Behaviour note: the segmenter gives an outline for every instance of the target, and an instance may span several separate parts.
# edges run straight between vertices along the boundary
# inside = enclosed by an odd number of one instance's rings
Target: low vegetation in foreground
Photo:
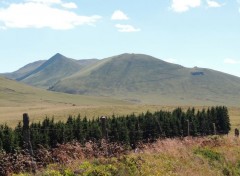
[[[15,174],[15,176],[28,176],[33,175],[42,176],[73,176],[77,175],[81,176],[126,176],[130,175],[133,176],[138,175],[147,176],[151,175],[158,176],[164,175],[173,176],[184,176],[191,175],[198,176],[202,175],[207,176],[234,176],[240,175],[240,139],[230,136],[210,136],[208,137],[190,137],[170,139],[160,139],[153,143],[141,144],[134,150],[123,149],[123,146],[117,145],[111,148],[110,146],[103,142],[101,146],[96,147],[94,143],[88,143],[86,147],[82,147],[78,143],[74,143],[62,145],[55,149],[50,151],[43,149],[39,154],[42,160],[49,161],[55,160],[55,162],[51,164],[47,164],[47,168],[39,167],[35,173],[31,173],[31,171],[35,170],[35,166],[20,156],[16,159],[14,155],[9,156],[8,160],[1,161],[1,168],[5,161],[5,165],[9,164],[8,169],[18,169],[19,174]],[[27,172],[21,172],[21,165],[29,166]],[[10,160],[15,161],[14,165],[10,165]],[[114,151],[109,155],[109,151]]]

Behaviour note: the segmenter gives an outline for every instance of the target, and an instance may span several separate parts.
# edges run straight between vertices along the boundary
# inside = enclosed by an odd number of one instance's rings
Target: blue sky
[[[176,63],[188,67],[192,67],[196,66],[214,69],[238,76],[240,77],[240,0],[130,0],[22,0],[0,0],[0,72],[8,72],[13,71],[23,66],[28,63],[49,58],[56,53],[60,53],[68,57],[76,59],[103,58],[124,53],[141,53],[150,55],[166,61]]]

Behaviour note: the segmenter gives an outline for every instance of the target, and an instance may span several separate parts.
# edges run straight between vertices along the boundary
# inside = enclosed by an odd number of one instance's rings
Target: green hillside
[[[99,60],[97,59],[80,59],[82,60],[77,60],[78,64],[79,64],[84,67],[87,67],[97,63]]]
[[[38,84],[35,83],[42,79],[42,76],[44,79],[44,75],[49,74],[49,70],[53,68],[52,72],[54,72],[58,66],[60,71],[61,69],[64,73],[67,69],[70,70],[70,73],[74,73],[77,72],[84,67],[87,67],[96,63],[100,60],[96,59],[84,59],[78,60],[70,59],[58,53],[52,57],[48,60],[41,60],[30,63],[24,66],[16,71],[9,73],[0,73],[0,75],[1,75],[7,78],[24,82],[24,80],[27,84],[42,87],[42,83]],[[56,72],[57,74],[60,79],[64,78],[59,76],[69,76],[69,74]],[[31,79],[27,81],[28,77],[34,78],[38,78],[35,80]],[[62,69],[64,64],[65,69],[66,70]],[[53,73],[51,73],[49,76],[53,76]],[[73,69],[76,68],[76,64],[78,69]],[[50,85],[52,84],[51,82]]]
[[[8,77],[17,79],[19,81],[34,86],[59,92],[96,96],[111,97],[115,99],[125,100],[136,103],[147,104],[172,105],[225,105],[238,106],[240,97],[240,78],[220,72],[209,69],[195,67],[193,68],[188,68],[178,65],[169,63],[147,55],[139,54],[123,54],[100,60],[94,59],[76,60],[68,58],[60,54],[56,54],[47,61],[41,61],[30,64],[8,75]]]
[[[25,66],[14,72],[10,73],[2,74],[6,77],[12,79],[18,79],[26,75],[34,70],[43,64],[46,60],[41,60],[28,64]]]
[[[58,53],[55,55],[47,60],[42,60],[38,61],[28,64],[25,66],[16,71],[15,72],[2,74],[4,77],[23,82],[29,85],[32,85],[38,87],[47,89],[60,80],[73,74],[79,71],[85,67],[87,67],[94,64],[99,61],[96,59],[88,59],[76,60],[68,58]]]
[[[0,107],[12,107],[29,106],[33,107],[33,106],[41,104],[42,105],[48,105],[46,104],[53,105],[61,104],[63,105],[68,104],[73,105],[71,104],[80,105],[105,105],[120,104],[124,104],[127,102],[124,102],[116,100],[110,98],[96,97],[78,95],[74,95],[55,92],[53,92],[37,88],[25,85],[26,84],[21,83],[11,80],[0,77]]]
[[[240,93],[240,78],[212,70],[200,68],[186,68],[179,65],[171,64],[147,55],[137,54],[123,54],[121,55],[104,59],[92,66],[84,69],[73,75],[60,81],[53,86],[51,90],[76,94],[82,94],[104,96],[109,96],[113,97],[141,103],[166,104],[188,104],[209,105],[216,104],[239,105]]]
[[[22,120],[22,114],[27,112],[30,116],[32,122],[34,121],[43,120],[46,116],[53,117],[56,119],[64,121],[66,116],[70,114],[77,115],[80,113],[89,117],[105,115],[106,113],[111,114],[113,113],[112,106],[126,105],[127,106],[131,104],[128,102],[105,97],[90,96],[82,95],[74,95],[55,92],[48,91],[43,89],[33,87],[11,80],[0,77],[0,124],[8,123],[11,126],[15,126],[18,122]],[[109,107],[107,111],[105,111],[106,107]]]
[[[51,58],[35,69],[22,77],[18,78],[17,80],[28,84],[31,85],[39,87],[46,88],[50,87],[53,84],[57,82],[62,78],[66,77],[78,71],[83,67],[74,60],[66,57],[60,54],[56,54]]]

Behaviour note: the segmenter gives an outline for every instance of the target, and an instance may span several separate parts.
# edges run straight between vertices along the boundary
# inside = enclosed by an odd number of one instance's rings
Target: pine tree
[[[2,142],[3,148],[7,153],[14,152],[14,134],[13,130],[6,125],[4,125],[3,130],[3,140]]]
[[[80,114],[79,114],[76,120],[75,121],[74,132],[75,134],[74,135],[77,141],[78,140],[79,142],[83,142],[83,126]]]
[[[224,106],[222,107],[218,106],[220,107],[216,107],[217,115],[217,120],[218,124],[217,122],[218,131],[223,134],[228,134],[231,128],[230,127],[230,121],[228,111],[229,110],[225,107]]]
[[[111,119],[109,121],[109,136],[110,142],[119,142],[120,140],[120,131],[119,133],[120,127],[120,122],[119,118],[116,118],[115,115],[112,115]]]
[[[72,116],[69,116],[65,125],[65,138],[66,142],[69,142],[73,140],[74,138],[73,125],[74,127],[74,120]]]
[[[83,119],[82,124],[83,122],[82,128],[83,126],[83,132],[82,130],[83,134],[82,132],[83,138],[84,143],[85,141],[89,140],[89,125],[86,115]]]
[[[14,132],[15,140],[14,138],[15,143],[16,144],[14,144],[17,149],[21,149],[19,148],[23,146],[23,135],[22,124],[20,121],[14,130]]]
[[[0,125],[0,150],[3,150],[3,142],[4,138],[3,131],[3,127],[4,126]]]
[[[94,141],[98,141],[102,136],[102,133],[99,125],[99,121],[95,121],[95,119],[93,119],[90,123],[89,134],[89,138]]]
[[[122,117],[120,119],[120,124],[118,132],[119,130],[119,141],[120,141],[126,144],[130,144],[129,132],[127,126],[126,118]]]

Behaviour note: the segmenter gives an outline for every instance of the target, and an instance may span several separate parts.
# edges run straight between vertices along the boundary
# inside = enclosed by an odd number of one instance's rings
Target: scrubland
[[[139,145],[137,149],[133,150],[116,150],[111,155],[107,155],[106,152],[107,145],[103,145],[101,150],[94,149],[94,144],[89,143],[86,150],[77,145],[68,145],[62,146],[58,149],[60,153],[58,157],[65,158],[62,161],[50,164],[46,168],[38,170],[35,174],[27,173],[16,174],[15,176],[42,175],[49,176],[96,175],[117,175],[121,176],[134,175],[138,175],[147,176],[151,175],[158,176],[164,175],[171,176],[202,176],[200,175],[209,176],[240,175],[240,140],[232,135],[227,136],[215,136],[192,138],[191,137],[170,139],[160,139],[154,143],[144,144]]]

